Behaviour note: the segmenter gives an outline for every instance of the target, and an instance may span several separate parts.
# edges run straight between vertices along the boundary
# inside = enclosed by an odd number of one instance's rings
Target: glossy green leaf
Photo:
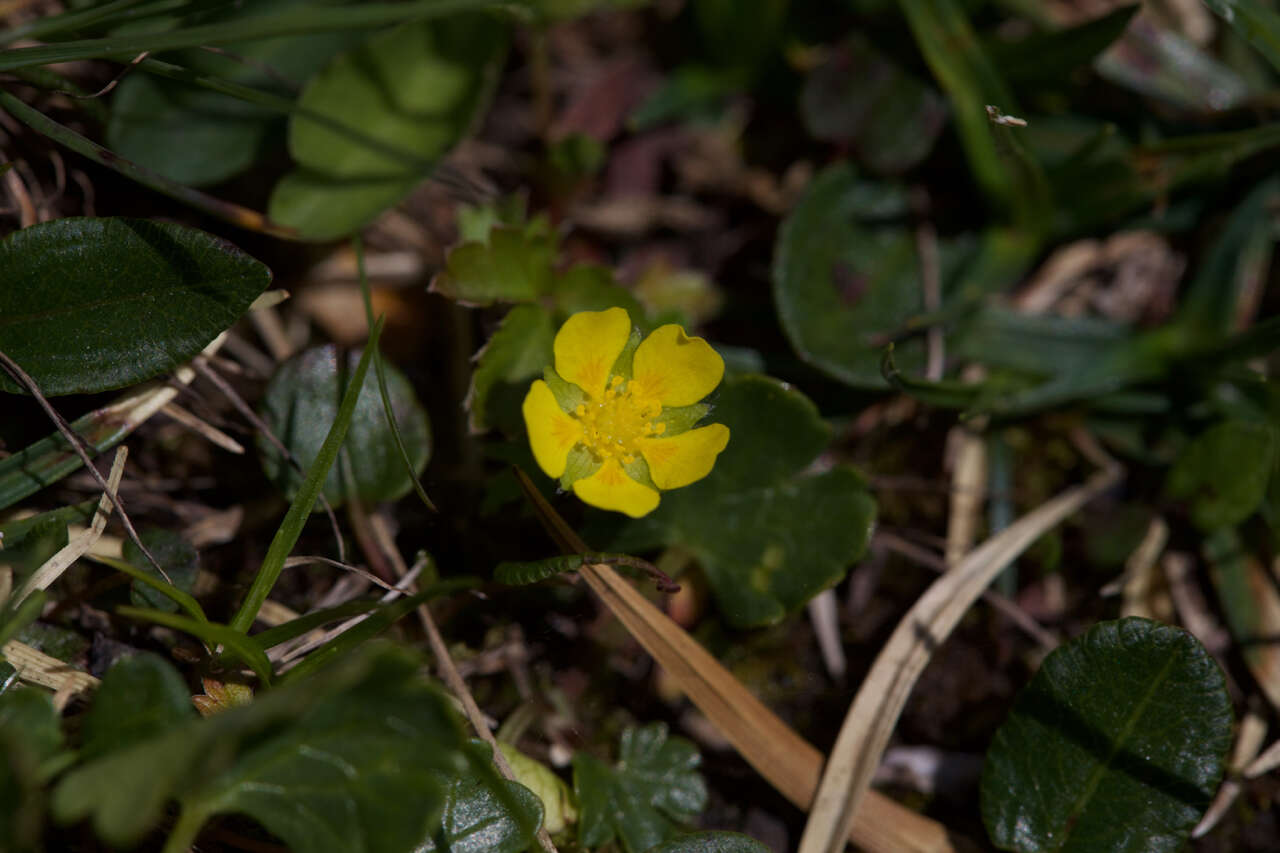
[[[668,736],[666,724],[655,723],[643,727],[625,729],[620,740],[618,762],[612,767],[587,753],[579,752],[573,757],[574,785],[580,809],[579,842],[587,847],[600,847],[618,838],[627,853],[639,853],[670,839],[679,832],[681,826],[694,820],[706,806],[707,794],[705,783],[697,770],[701,758],[693,744],[680,737]]]
[[[360,352],[347,352],[340,366],[337,347],[330,345],[308,349],[281,365],[272,376],[259,408],[264,420],[305,471],[313,464],[336,416],[340,402],[358,362]],[[365,504],[394,500],[408,493],[414,487],[386,421],[376,378],[367,374],[358,396],[341,455],[324,482],[324,495],[333,507],[342,504],[347,496],[346,481],[349,477],[354,496]],[[431,433],[428,417],[406,376],[386,365],[387,386],[397,423],[416,473],[422,473],[431,454]],[[269,441],[259,439],[259,450],[267,476],[290,497],[297,493],[302,478]]]
[[[1197,437],[1180,455],[1168,475],[1167,490],[1172,497],[1191,501],[1191,516],[1197,526],[1206,531],[1235,525],[1254,513],[1265,497],[1268,483],[1275,472],[1280,441],[1275,428],[1269,424],[1229,420],[1214,426]]]
[[[470,413],[470,426],[473,431],[483,431],[495,423],[489,404],[491,397],[495,398],[495,409],[517,411],[531,381],[541,375],[544,368],[553,362],[552,346],[556,330],[551,312],[537,303],[514,306],[478,354],[466,403]]]
[[[528,302],[542,297],[551,289],[557,242],[545,220],[535,220],[525,226],[498,226],[491,229],[486,240],[465,242],[449,252],[445,268],[432,281],[431,290],[469,306],[487,306],[497,302]]]
[[[805,82],[800,101],[801,115],[810,134],[817,139],[851,145],[860,162],[875,173],[894,174],[906,171],[928,156],[947,119],[947,104],[938,92],[902,70],[864,36],[856,34],[833,49],[832,55],[810,73]]]
[[[63,740],[58,718],[49,695],[42,691],[27,689],[9,689],[0,694],[0,848],[15,852],[41,850],[40,839],[45,820],[45,773],[40,766],[61,748]]]
[[[732,832],[715,831],[694,833],[677,838],[651,848],[647,853],[768,853],[772,849],[747,835]]]
[[[732,377],[724,382],[709,419],[729,426],[731,440],[708,477],[687,487],[664,493],[659,507],[647,517],[626,524],[610,549],[633,553],[661,545],[679,545],[696,555],[711,585],[718,608],[736,628],[773,624],[840,580],[865,549],[877,511],[862,476],[851,468],[839,467],[808,477],[800,473],[823,450],[830,434],[813,404],[797,391],[765,376]]]
[[[298,853],[346,853],[353,850],[393,853],[411,849],[437,826],[444,798],[434,771],[462,772],[467,766],[463,728],[444,695],[421,680],[417,658],[386,648],[370,648],[315,677],[256,697],[253,703],[181,725],[81,765],[66,775],[54,791],[53,812],[63,823],[91,818],[98,837],[115,847],[135,843],[161,818],[166,801],[177,800],[181,811],[169,843],[190,844],[202,824],[214,814],[241,813],[251,816]]]
[[[195,187],[219,182],[244,171],[278,144],[287,124],[283,112],[190,84],[136,72],[122,80],[112,99],[106,143],[113,151],[172,180]],[[172,59],[191,72],[254,88],[293,101],[298,88],[334,54],[354,43],[361,35],[350,30],[223,45],[226,54],[198,50],[188,51]],[[255,16],[283,12],[303,5],[302,0],[258,0],[246,10]],[[246,8],[241,6],[236,15],[219,16],[226,20],[244,16]]]
[[[400,200],[429,175],[437,160],[466,134],[490,98],[507,39],[505,29],[498,19],[478,13],[410,24],[373,36],[358,49],[342,54],[308,83],[289,126],[289,151],[300,167],[275,186],[269,205],[270,219],[294,227],[313,240],[333,239],[351,233]],[[323,116],[350,130],[344,133],[311,116]],[[414,159],[406,160],[405,151],[413,152]]]
[[[445,791],[445,801],[441,828],[435,836],[416,849],[415,853],[441,850],[450,853],[520,853],[537,847],[536,834],[542,818],[542,803],[531,790],[518,782],[501,779],[493,763],[491,747],[482,741],[472,741],[468,746],[467,753],[473,767],[486,766],[486,774],[436,774]]]
[[[171,664],[154,654],[141,653],[122,658],[113,665],[94,694],[92,704],[83,721],[81,759],[88,761],[161,735],[168,730],[189,722],[196,716],[189,689],[181,676]]]
[[[1218,787],[1231,741],[1232,708],[1221,669],[1196,639],[1183,630],[1138,617],[1101,623],[1049,655],[1029,685],[1020,694],[988,751],[981,784],[982,816],[994,843],[1005,850],[1157,853],[1180,850]]]
[[[161,528],[151,528],[141,532],[139,537],[143,544],[164,570],[173,586],[189,595],[193,592],[199,569],[199,555],[195,548],[177,533]],[[129,597],[136,607],[149,607],[176,613],[180,606],[169,597],[145,584],[134,580]],[[123,558],[141,571],[163,581],[156,569],[132,540],[126,540],[123,546]]]
[[[210,340],[237,321],[272,279],[266,267],[229,244],[203,232],[172,224],[121,218],[65,218],[23,229],[0,241],[0,269],[5,270],[5,286],[0,289],[0,349],[21,366],[47,395],[96,392],[130,385],[158,375],[192,359]],[[0,389],[11,392],[19,388],[6,374],[0,376]]]

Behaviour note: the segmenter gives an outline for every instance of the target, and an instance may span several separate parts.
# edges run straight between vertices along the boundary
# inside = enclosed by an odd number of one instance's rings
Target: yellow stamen
[[[658,399],[645,394],[638,383],[626,383],[622,376],[613,376],[607,386],[600,400],[592,399],[576,407],[573,414],[583,425],[584,444],[602,462],[613,457],[623,465],[632,464],[639,455],[637,440],[664,433],[666,424],[653,422],[661,413],[662,407]]]

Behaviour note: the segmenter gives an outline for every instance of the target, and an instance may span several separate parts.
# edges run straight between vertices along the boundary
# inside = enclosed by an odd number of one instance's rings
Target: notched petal
[[[644,438],[638,444],[642,454],[648,463],[650,474],[654,483],[662,490],[679,488],[701,479],[711,472],[718,455],[727,445],[729,438],[729,429],[722,424],[711,424],[668,438]]]
[[[578,312],[567,320],[556,335],[553,346],[556,372],[565,380],[576,385],[593,398],[601,397],[608,381],[610,369],[625,347],[631,334],[631,320],[625,309],[615,307],[601,312]]]
[[[724,373],[724,362],[720,355],[702,338],[688,336],[679,325],[669,324],[658,328],[638,346],[633,361],[633,376],[647,394],[658,398],[664,407],[690,406],[709,394],[720,382]]]
[[[575,482],[572,487],[576,495],[587,504],[603,509],[622,512],[633,518],[642,517],[656,508],[659,502],[658,492],[629,478],[615,459],[608,459],[595,474]]]
[[[564,413],[547,383],[541,379],[533,382],[523,402],[522,410],[533,454],[538,464],[547,475],[557,479],[564,473],[569,452],[583,438],[580,423]]]

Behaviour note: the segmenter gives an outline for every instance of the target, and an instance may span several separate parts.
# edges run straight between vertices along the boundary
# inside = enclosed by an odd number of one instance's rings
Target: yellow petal
[[[575,444],[582,439],[582,431],[579,422],[563,412],[546,382],[538,379],[532,385],[524,400],[522,408],[532,451],[539,466],[551,477],[558,478],[564,473],[568,454]]]
[[[622,512],[635,519],[647,514],[657,507],[659,500],[658,492],[630,478],[615,459],[606,460],[600,469],[589,477],[575,481],[572,487],[579,498],[588,504],[603,509]]]
[[[658,328],[640,343],[634,355],[633,376],[645,394],[655,397],[667,408],[692,405],[708,395],[721,381],[724,371],[724,361],[706,341],[698,337],[688,337],[679,325],[669,324]]]
[[[565,322],[554,339],[555,370],[561,377],[577,386],[594,398],[602,397],[609,375],[609,371],[627,343],[631,332],[631,320],[625,309],[616,307],[598,312],[580,312],[573,315]]]
[[[638,446],[648,465],[651,478],[660,489],[675,489],[692,483],[706,476],[712,469],[719,453],[725,449],[729,439],[729,429],[722,424],[712,424],[668,438],[646,438],[639,441]]]

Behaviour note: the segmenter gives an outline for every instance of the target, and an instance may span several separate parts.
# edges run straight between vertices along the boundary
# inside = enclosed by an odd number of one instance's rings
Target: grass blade
[[[211,648],[220,645],[225,646],[229,652],[239,659],[257,675],[263,686],[270,686],[272,679],[272,668],[269,660],[259,647],[242,633],[223,625],[195,619],[177,614],[151,609],[120,605],[115,612],[122,616],[147,621],[187,633],[198,638]]]
[[[345,391],[334,422],[272,541],[258,573],[241,606],[230,623],[231,628],[243,634],[248,631],[283,569],[285,561],[295,544],[321,492],[323,484],[342,447],[368,368],[371,355],[376,350],[382,327],[380,321],[371,329],[370,340]]]

